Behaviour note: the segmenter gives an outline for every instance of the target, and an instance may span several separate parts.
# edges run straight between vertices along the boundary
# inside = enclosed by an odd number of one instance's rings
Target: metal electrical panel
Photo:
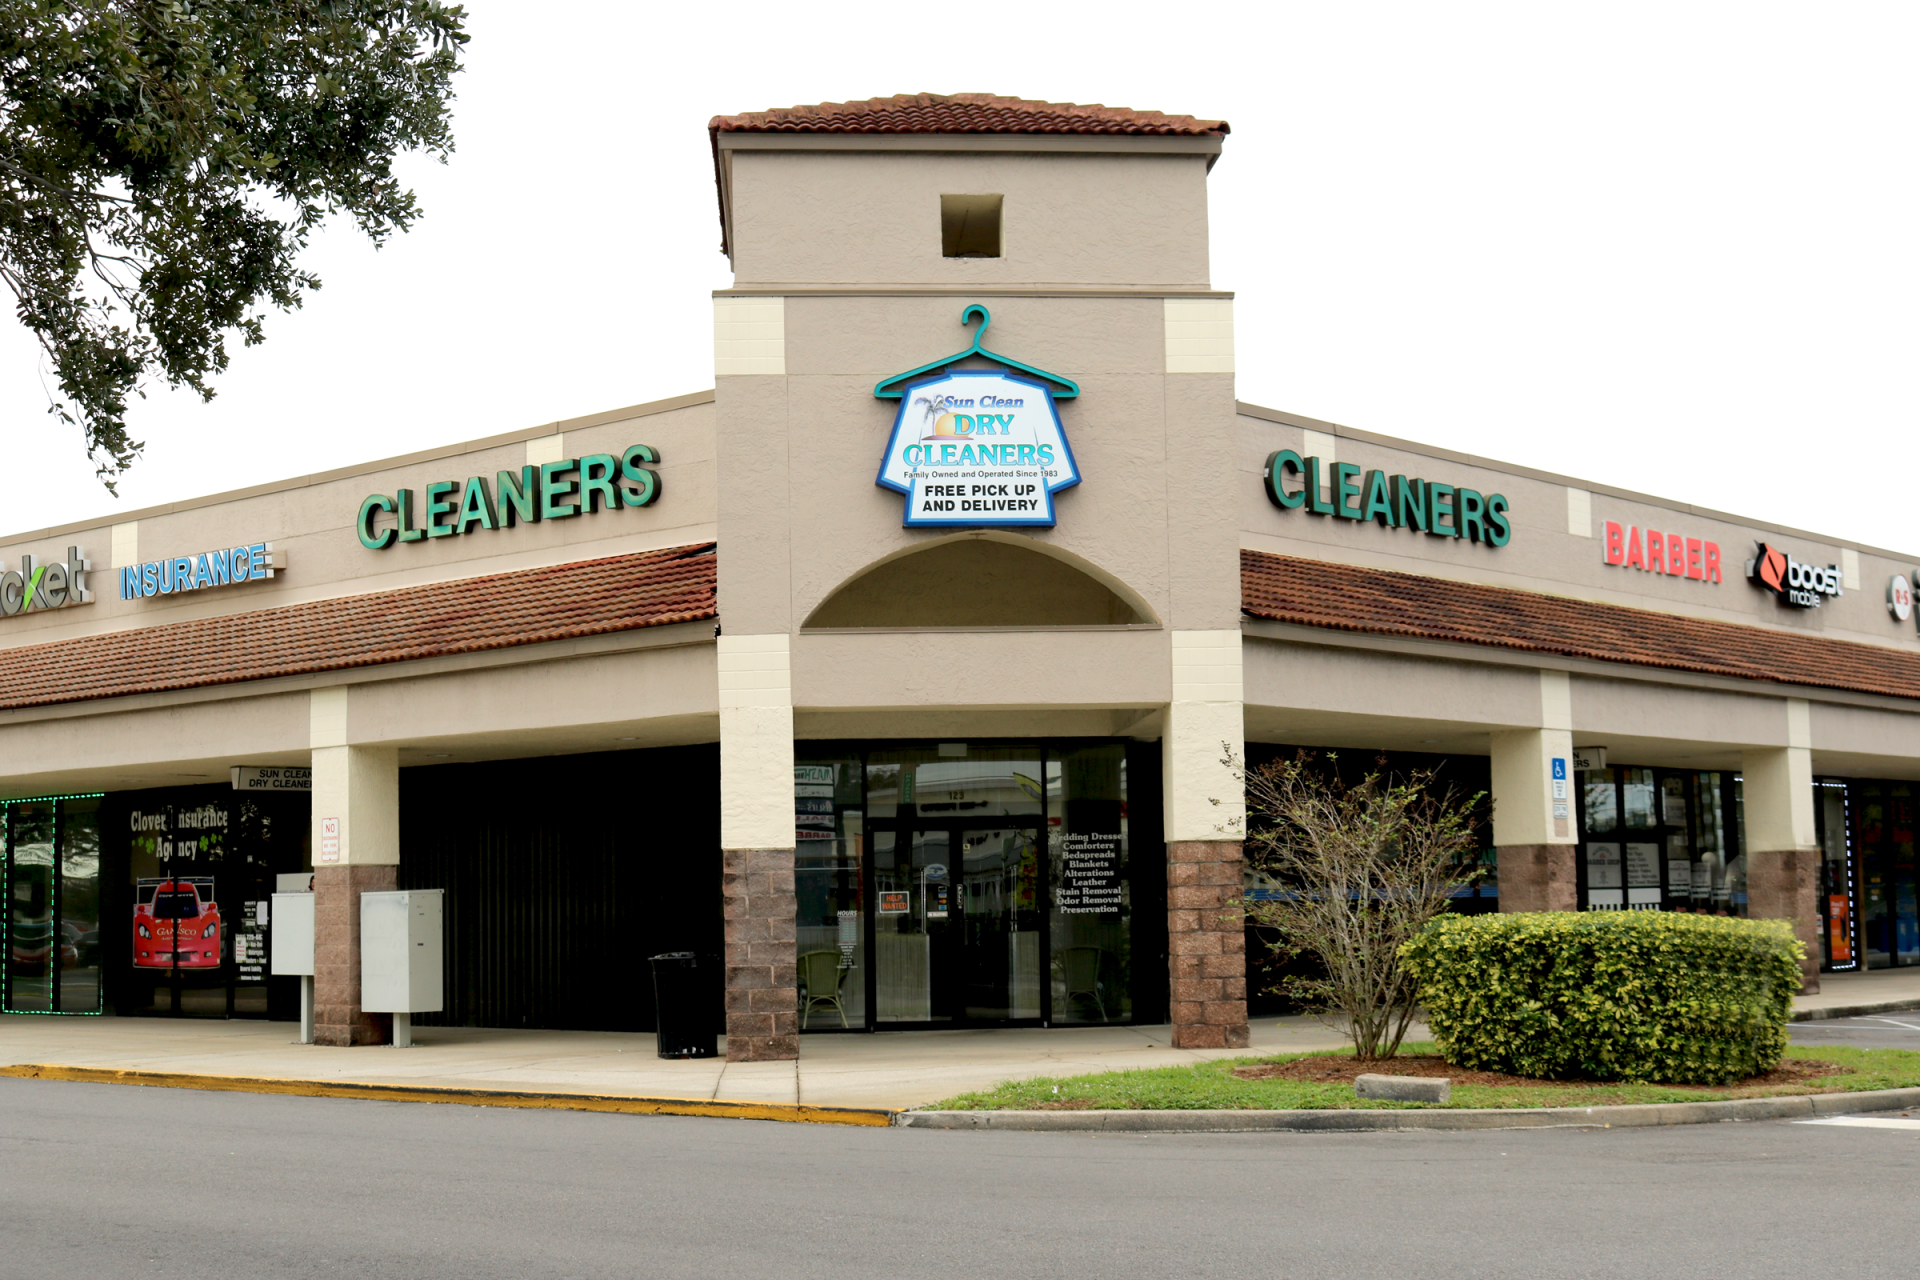
[[[440,1011],[443,1007],[443,890],[416,890],[362,893],[361,897],[361,1006],[365,1011],[408,1014]]]
[[[314,976],[315,932],[314,895],[310,893],[274,893],[271,898],[269,931],[270,941],[270,972],[275,976]]]

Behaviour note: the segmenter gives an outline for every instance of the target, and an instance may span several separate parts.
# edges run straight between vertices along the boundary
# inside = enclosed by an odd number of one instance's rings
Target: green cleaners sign
[[[398,488],[393,494],[370,494],[360,505],[355,527],[360,541],[369,550],[382,550],[395,544],[512,527],[516,523],[551,521],[623,507],[644,507],[658,500],[661,489],[660,476],[648,467],[660,461],[657,449],[636,443],[619,455],[596,454],[497,472],[491,487],[485,476],[430,483],[421,491],[417,520],[415,490]]]
[[[1433,536],[1462,538],[1494,547],[1506,546],[1512,536],[1508,499],[1502,493],[1484,494],[1476,490],[1340,463],[1325,467],[1319,457],[1304,457],[1290,449],[1272,452],[1265,465],[1264,487],[1269,500],[1278,508],[1361,522],[1377,521],[1386,527],[1421,531]]]

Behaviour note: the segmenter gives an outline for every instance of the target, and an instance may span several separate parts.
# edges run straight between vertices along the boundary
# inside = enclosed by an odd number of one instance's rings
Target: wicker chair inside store
[[[840,991],[851,970],[840,968],[841,954],[837,949],[819,949],[800,954],[797,959],[797,983],[800,995],[800,1027],[805,1027],[815,1006],[831,1007],[839,1015],[843,1028],[849,1027]]]
[[[1064,1000],[1069,1003],[1077,996],[1091,999],[1103,1022],[1109,1020],[1101,979],[1107,950],[1093,946],[1077,946],[1062,949],[1058,954],[1064,990]]]

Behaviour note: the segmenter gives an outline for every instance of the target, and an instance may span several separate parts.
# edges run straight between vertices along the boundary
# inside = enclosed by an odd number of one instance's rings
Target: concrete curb
[[[1219,1110],[956,1111],[914,1111],[898,1113],[893,1123],[904,1128],[1180,1133],[1288,1131],[1313,1132],[1403,1131],[1450,1131],[1569,1127],[1590,1128],[1637,1127],[1784,1119],[1920,1107],[1920,1087],[1865,1092],[1659,1104],[1527,1109]]]
[[[1920,999],[1903,999],[1883,1002],[1815,1009],[1796,1012],[1790,1017],[1789,1022],[1806,1022],[1920,1010]]]
[[[0,1065],[0,1077],[281,1095],[633,1114],[676,1115],[878,1127],[892,1125],[896,1112],[878,1108],[829,1107],[762,1102],[488,1090],[365,1082],[308,1080],[139,1071],[40,1064]]]

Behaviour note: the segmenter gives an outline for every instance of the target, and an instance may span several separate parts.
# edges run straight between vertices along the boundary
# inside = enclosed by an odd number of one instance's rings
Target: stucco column
[[[1236,1048],[1248,1045],[1245,939],[1242,911],[1231,905],[1243,890],[1244,787],[1225,758],[1244,752],[1243,686],[1240,632],[1236,630],[1172,632],[1172,690],[1163,742],[1163,780],[1168,883],[1168,915],[1172,1037],[1176,1048]]]
[[[1500,911],[1571,911],[1577,908],[1576,848],[1578,839],[1572,758],[1572,727],[1570,681],[1566,672],[1540,672],[1541,728],[1491,733],[1491,783]]]
[[[391,1039],[391,1016],[360,1009],[360,894],[396,889],[399,854],[398,757],[395,749],[354,746],[346,743],[349,691],[345,687],[312,691],[310,706],[313,778],[312,806],[315,913],[315,1044],[339,1046],[385,1044]]]
[[[793,725],[789,645],[787,634],[733,636],[724,634],[717,641],[720,722],[727,1057],[731,1062],[798,1058],[796,906],[794,887]]]
[[[1818,993],[1822,951],[1821,920],[1817,893],[1821,854],[1816,833],[1808,703],[1799,699],[1787,699],[1788,747],[1748,750],[1742,756],[1742,796],[1748,908],[1749,917],[1789,920],[1806,951],[1802,964],[1802,994]]]

